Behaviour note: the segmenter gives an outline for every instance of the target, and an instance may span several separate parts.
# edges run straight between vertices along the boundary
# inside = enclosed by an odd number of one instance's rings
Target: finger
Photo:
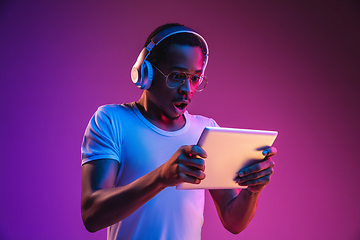
[[[193,184],[199,184],[201,181],[201,179],[195,178],[191,176],[181,173],[182,182],[192,183]]]
[[[205,170],[205,160],[201,158],[197,158],[193,156],[190,156],[186,154],[183,153],[179,155],[177,161],[179,164],[183,164],[184,166],[193,167],[194,167],[203,171]]]
[[[277,153],[277,149],[274,147],[270,147],[265,149],[262,151],[262,154],[266,157],[270,157],[276,154]]]
[[[262,185],[266,185],[270,182],[271,176],[272,175],[267,175],[262,177],[261,178],[249,180],[244,182],[238,183],[240,186],[249,186]]]
[[[274,169],[272,168],[268,168],[260,172],[256,172],[246,176],[242,177],[237,177],[235,180],[235,182],[241,185],[246,185],[250,182],[248,181],[252,182],[255,181],[255,183],[258,179],[262,179],[263,177],[270,176],[274,173]]]
[[[200,146],[194,145],[189,145],[187,146],[183,146],[181,151],[183,152],[178,156],[178,161],[188,166],[195,167],[203,171],[205,170],[205,162],[202,158],[206,158],[206,153]]]
[[[182,149],[183,153],[184,153],[189,156],[196,158],[206,158],[207,156],[207,155],[204,149],[197,145],[186,145],[188,146],[183,146]]]
[[[275,164],[270,158],[263,161],[259,162],[242,169],[242,170],[239,171],[238,175],[239,177],[243,177],[254,173],[262,171],[268,168],[272,168],[276,165]]]
[[[201,180],[205,179],[205,173],[201,170],[198,169],[198,168],[186,166],[181,164],[179,164],[179,175],[182,176],[184,181],[189,181],[189,176],[191,179],[197,179]],[[183,177],[186,176],[186,178]],[[193,182],[192,180],[190,181]]]

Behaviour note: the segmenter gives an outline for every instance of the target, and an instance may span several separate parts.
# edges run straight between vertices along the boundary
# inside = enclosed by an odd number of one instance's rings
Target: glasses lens
[[[170,88],[174,88],[179,86],[185,82],[187,78],[189,78],[190,76],[191,85],[196,88],[196,91],[200,91],[204,89],[207,83],[206,76],[196,75],[198,74],[190,75],[184,72],[176,71],[174,71],[170,73],[167,78],[167,86]]]
[[[174,71],[169,74],[167,80],[168,87],[173,88],[178,86],[181,85],[186,78],[187,76],[184,72],[180,72]]]
[[[206,76],[202,76],[202,77],[199,81],[197,86],[196,91],[200,92],[201,91],[205,88],[207,83],[207,79]]]

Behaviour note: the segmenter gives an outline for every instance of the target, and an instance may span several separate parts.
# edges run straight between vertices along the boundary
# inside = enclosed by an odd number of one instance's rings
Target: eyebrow
[[[169,69],[171,70],[180,70],[186,72],[187,72],[188,69],[184,67],[178,66],[174,66]],[[195,73],[199,73],[202,72],[202,69],[198,70],[196,70]]]

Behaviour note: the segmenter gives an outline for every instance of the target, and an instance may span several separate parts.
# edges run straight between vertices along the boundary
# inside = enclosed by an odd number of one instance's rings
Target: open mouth
[[[188,103],[174,103],[174,106],[179,109],[182,110],[184,110],[186,108],[187,104]]]

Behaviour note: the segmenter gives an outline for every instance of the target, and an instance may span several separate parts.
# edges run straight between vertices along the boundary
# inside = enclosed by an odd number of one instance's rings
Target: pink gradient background
[[[0,130],[1,136],[0,239],[105,239],[105,230],[91,235],[83,227],[80,214],[80,147],[84,130],[92,114],[101,104],[130,102],[138,99],[141,93],[130,81],[130,70],[137,57],[148,34],[157,26],[167,22],[179,22],[198,30],[207,40],[211,51],[207,73],[209,84],[206,90],[195,97],[188,111],[215,118],[221,126],[273,130],[280,131],[275,144],[280,153],[274,158],[277,163],[272,181],[264,190],[259,201],[257,213],[247,229],[236,237],[222,228],[211,200],[206,202],[204,227],[202,231],[203,239],[266,239],[270,240],[335,239],[360,239],[359,147],[360,141],[360,7],[359,2],[349,0],[327,1],[248,1],[199,1],[195,0],[177,1],[81,1],[15,0],[0,2],[0,96],[2,108]]]

